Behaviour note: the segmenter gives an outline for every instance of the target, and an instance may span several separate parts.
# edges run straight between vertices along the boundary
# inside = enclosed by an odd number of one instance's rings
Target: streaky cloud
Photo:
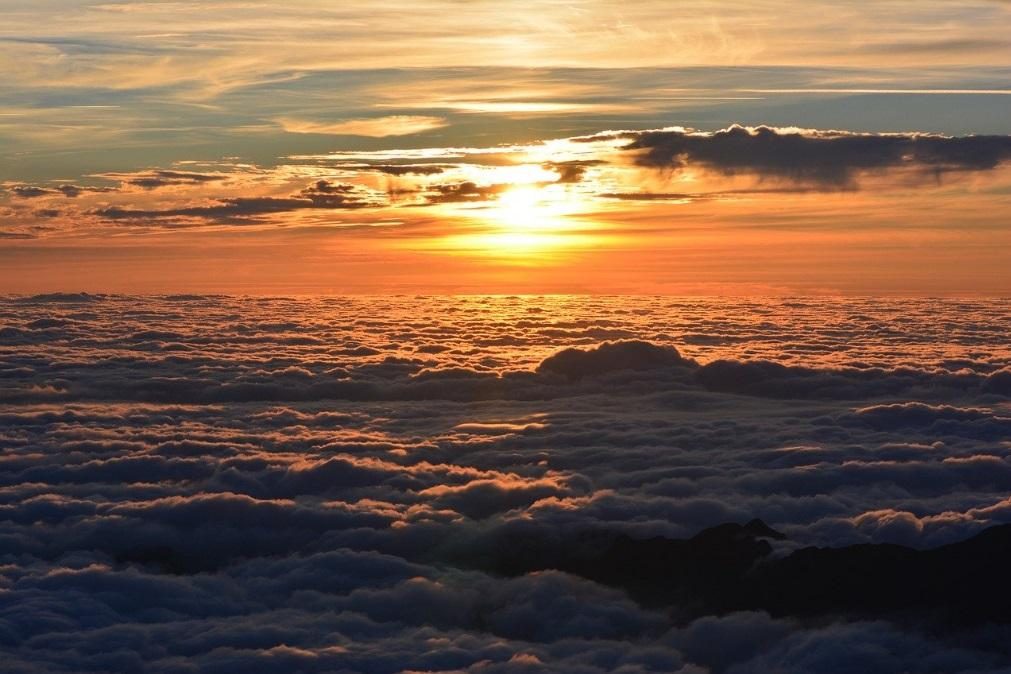
[[[360,136],[379,138],[413,135],[430,131],[445,127],[448,123],[444,118],[431,116],[411,115],[392,115],[383,117],[361,118],[331,122],[315,121],[285,117],[276,120],[288,133]]]

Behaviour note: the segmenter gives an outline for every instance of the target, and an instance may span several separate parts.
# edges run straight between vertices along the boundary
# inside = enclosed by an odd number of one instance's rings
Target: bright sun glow
[[[460,208],[456,212],[463,216],[467,231],[445,237],[439,246],[463,253],[505,258],[517,263],[533,264],[542,259],[555,256],[567,250],[587,247],[599,238],[588,231],[593,229],[593,224],[576,216],[588,206],[577,192],[563,185],[518,184],[505,191],[493,202]]]
[[[559,214],[557,201],[546,198],[546,189],[531,186],[518,186],[510,189],[502,194],[488,212],[489,217],[511,230],[535,232],[544,227],[550,227],[550,220]]]

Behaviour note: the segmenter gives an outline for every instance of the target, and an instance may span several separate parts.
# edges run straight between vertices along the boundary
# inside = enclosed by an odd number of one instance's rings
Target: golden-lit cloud
[[[324,122],[281,117],[276,120],[288,133],[365,136],[378,138],[411,135],[442,128],[447,124],[446,120],[440,117],[409,115],[394,115],[385,117],[353,119],[330,122]]]
[[[416,105],[427,108],[447,109],[463,113],[489,113],[526,115],[557,115],[581,112],[608,112],[613,113],[633,110],[633,106],[626,104],[611,104],[547,101],[499,100],[477,101],[469,100],[449,101],[432,99]]]
[[[263,287],[316,288],[348,273],[353,258],[357,288],[370,291],[410,288],[619,291],[629,288],[682,292],[692,288],[742,286],[913,290],[1005,288],[1009,246],[999,215],[1007,210],[1009,136],[948,137],[935,134],[876,134],[804,129],[732,126],[717,133],[672,127],[648,131],[616,131],[516,145],[343,151],[289,158],[273,167],[241,163],[185,163],[139,171],[93,174],[76,181],[9,181],[2,186],[3,234],[8,252],[5,281],[14,284],[40,278],[22,265],[41,256],[56,255],[73,270],[78,263],[51,251],[72,249],[76,260],[94,260],[115,278],[142,279],[156,289],[170,268],[207,283],[201,260],[226,246],[237,264],[255,263]],[[283,246],[285,255],[266,264],[264,246]],[[114,250],[149,251],[132,253],[117,261]],[[123,268],[142,258],[144,268]],[[158,250],[175,251],[164,262]]]

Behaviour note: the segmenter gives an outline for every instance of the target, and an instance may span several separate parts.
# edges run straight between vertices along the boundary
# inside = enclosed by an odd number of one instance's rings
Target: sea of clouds
[[[568,541],[586,532],[685,538],[722,523],[760,519],[788,537],[774,543],[778,556],[806,546],[895,543],[922,550],[964,540],[1011,518],[1011,303],[999,300],[755,299],[515,297],[257,298],[51,295],[0,299],[0,669],[6,672],[685,672],[1010,672],[1007,629],[991,625],[955,639],[938,638],[901,622],[824,616],[814,620],[749,611],[684,618],[582,577],[549,568],[511,576],[494,573],[495,561],[535,541]]]

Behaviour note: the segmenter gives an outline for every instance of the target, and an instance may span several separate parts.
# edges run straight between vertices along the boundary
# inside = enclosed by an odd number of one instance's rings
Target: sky
[[[1011,192],[1011,3],[1004,0],[682,0],[154,0],[0,0],[0,668],[6,674],[1009,674],[1011,661]]]
[[[910,2],[684,2],[585,0],[535,2],[437,1],[372,3],[307,1],[93,2],[81,0],[0,1],[0,292],[465,293],[858,294],[999,295],[1010,293],[1011,121],[1011,4],[994,0]]]

